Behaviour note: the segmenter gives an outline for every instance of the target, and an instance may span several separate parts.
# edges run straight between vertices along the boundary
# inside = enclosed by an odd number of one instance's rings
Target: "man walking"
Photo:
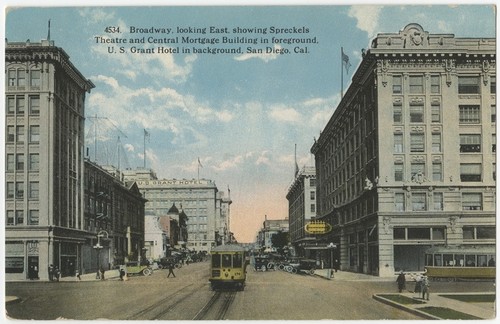
[[[422,299],[427,299],[425,300],[429,301],[429,281],[427,276],[423,276],[422,281]]]
[[[173,262],[169,262],[168,265],[169,272],[167,276],[167,278],[171,276],[169,275],[173,275],[174,279],[176,277],[173,271],[174,267],[174,266]]]

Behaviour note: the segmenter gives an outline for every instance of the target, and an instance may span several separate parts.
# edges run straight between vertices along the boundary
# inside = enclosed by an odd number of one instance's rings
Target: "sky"
[[[48,27],[50,19],[50,38],[69,55],[74,66],[96,85],[86,99],[86,144],[91,160],[103,165],[110,164],[124,168],[152,168],[160,179],[190,179],[203,178],[213,180],[220,191],[231,194],[231,230],[239,242],[253,242],[265,219],[285,219],[288,214],[287,190],[294,178],[296,160],[299,167],[314,166],[314,157],[310,152],[311,146],[329,120],[360,61],[362,49],[367,48],[377,33],[396,33],[410,23],[419,23],[427,32],[453,34],[457,37],[496,37],[496,17],[493,3],[482,5],[475,1],[470,5],[414,5],[408,2],[351,6],[334,2],[297,3],[280,1],[275,6],[265,6],[258,2],[243,6],[235,2],[184,2],[185,6],[176,5],[162,6],[157,2],[144,2],[139,6],[133,6],[133,2],[101,1],[71,2],[75,7],[68,7],[68,2],[55,1],[49,6],[43,2],[7,2],[2,31],[9,42],[26,41],[37,42],[48,37]],[[146,39],[176,38],[184,37],[217,39],[243,37],[269,40],[267,44],[211,44],[184,43],[170,44],[147,44]],[[294,53],[295,44],[275,43],[273,37],[279,39],[312,39],[314,43],[298,46],[303,53]],[[193,49],[241,47],[243,53],[193,53]],[[173,34],[149,34],[150,27],[160,30],[172,28]],[[349,58],[350,69],[342,69],[341,49]],[[158,47],[178,49],[180,53],[158,53]],[[146,51],[154,49],[155,53],[133,53],[132,47]],[[130,39],[143,39],[145,43],[130,44]],[[128,43],[104,43],[118,40],[126,39]],[[206,34],[195,33],[201,28],[207,28]],[[131,26],[143,32],[131,33]],[[227,27],[229,34],[218,33]],[[183,49],[190,49],[191,53],[182,53]],[[253,49],[247,54],[248,45]]]

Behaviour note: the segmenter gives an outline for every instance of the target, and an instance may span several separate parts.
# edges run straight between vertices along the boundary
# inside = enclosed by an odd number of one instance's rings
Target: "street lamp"
[[[97,264],[96,279],[101,279],[100,272],[101,265],[100,264],[100,252],[103,247],[100,243],[100,238],[105,236],[107,239],[109,234],[105,230],[101,230],[97,235],[97,244],[93,247],[96,249],[97,253]]]

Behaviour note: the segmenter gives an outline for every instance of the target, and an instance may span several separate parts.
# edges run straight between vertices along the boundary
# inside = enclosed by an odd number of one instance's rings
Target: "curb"
[[[408,312],[426,319],[437,320],[443,320],[442,318],[426,313],[414,308],[408,307],[403,305],[387,299],[376,294],[375,294],[371,297],[378,301],[383,303],[397,308]]]
[[[6,304],[13,304],[18,303],[22,301],[22,299],[16,296],[6,296],[5,303]]]

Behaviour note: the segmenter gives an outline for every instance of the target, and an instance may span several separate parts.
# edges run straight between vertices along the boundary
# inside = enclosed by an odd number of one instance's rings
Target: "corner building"
[[[5,266],[6,280],[38,279],[48,280],[48,265],[58,266],[64,276],[75,264],[67,265],[62,260],[76,259],[80,245],[86,242],[87,234],[83,229],[84,220],[83,216],[84,132],[84,118],[85,96],[94,87],[93,83],[82,75],[71,62],[66,52],[47,39],[38,43],[24,42],[5,42],[5,130],[6,134],[5,147]]]
[[[311,148],[316,164],[318,218],[333,225],[333,231],[322,240],[337,244],[341,258],[341,269],[386,277],[394,275],[395,271],[424,271],[425,251],[432,247],[450,247],[488,249],[494,257],[495,243],[496,129],[496,43],[494,38],[458,38],[451,34],[431,34],[413,22],[397,33],[378,34],[367,51],[363,51],[363,58],[352,79],[352,83],[326,126]]]

